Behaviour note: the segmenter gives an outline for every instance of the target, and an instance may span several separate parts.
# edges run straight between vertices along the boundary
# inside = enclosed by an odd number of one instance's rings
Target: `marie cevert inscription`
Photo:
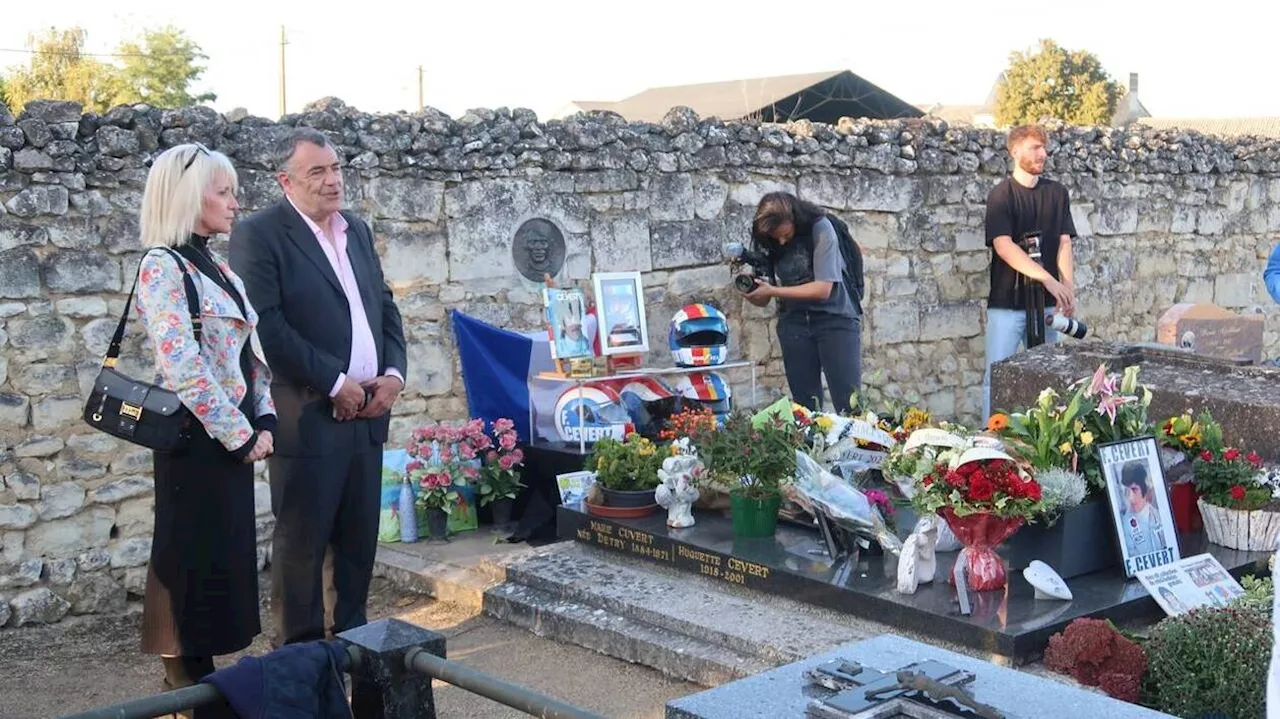
[[[735,557],[690,546],[669,538],[606,521],[593,519],[576,529],[576,537],[580,541],[604,548],[693,571],[707,577],[742,586],[758,587],[770,579],[771,569],[767,566]]]

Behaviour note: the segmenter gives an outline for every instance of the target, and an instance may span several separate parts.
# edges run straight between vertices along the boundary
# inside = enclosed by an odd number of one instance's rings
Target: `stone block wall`
[[[0,105],[0,477],[0,625],[54,620],[67,613],[112,610],[140,591],[152,522],[149,454],[89,430],[78,417],[139,260],[137,212],[150,158],[166,147],[194,139],[227,153],[237,165],[246,212],[264,207],[280,197],[272,168],[273,143],[296,124],[310,125],[330,134],[346,161],[347,200],[371,222],[405,320],[410,362],[407,390],[396,407],[395,436],[402,439],[416,423],[464,419],[466,403],[447,313],[454,308],[501,326],[531,330],[541,323],[539,287],[513,270],[511,239],[524,220],[541,216],[555,224],[565,239],[566,260],[558,282],[586,282],[593,271],[642,270],[654,364],[667,365],[666,324],[686,301],[709,301],[725,310],[732,322],[731,358],[755,360],[764,402],[786,389],[770,311],[750,307],[731,289],[720,246],[730,240],[745,241],[756,201],[767,191],[784,188],[830,208],[847,221],[864,251],[868,293],[864,340],[865,374],[891,395],[914,393],[937,414],[975,420],[980,404],[988,262],[982,224],[986,192],[1009,171],[1001,133],[930,122],[844,120],[837,126],[798,123],[786,126],[704,120],[684,109],[673,110],[661,124],[634,124],[606,112],[542,123],[529,110],[475,110],[455,119],[437,111],[375,117],[329,99],[275,122],[257,117],[225,117],[208,108],[118,107],[100,117],[63,102],[33,103],[16,119]],[[1152,340],[1159,315],[1173,302],[1211,301],[1232,309],[1274,311],[1261,282],[1261,265],[1280,236],[1280,147],[1273,141],[1087,127],[1054,127],[1047,173],[1070,187],[1079,239],[1075,252],[1082,313],[1099,337],[1121,341]],[[145,375],[151,360],[134,327],[122,367]],[[268,537],[271,521],[265,483],[259,485],[260,537]],[[737,397],[747,398],[749,372],[730,372]],[[1272,327],[1265,337],[1273,355],[1278,336]]]

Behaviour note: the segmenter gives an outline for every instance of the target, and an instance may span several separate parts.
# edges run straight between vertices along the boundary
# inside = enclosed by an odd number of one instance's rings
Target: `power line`
[[[124,58],[162,58],[169,57],[186,58],[190,56],[182,53],[159,53],[155,52],[135,53],[97,53],[77,51],[40,50],[28,49],[0,48],[0,52],[21,53],[35,55],[50,55],[72,57],[101,57]]]

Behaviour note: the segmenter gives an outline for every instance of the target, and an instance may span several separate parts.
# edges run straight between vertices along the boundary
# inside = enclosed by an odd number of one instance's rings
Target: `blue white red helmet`
[[[670,416],[679,410],[681,400],[670,387],[657,377],[631,377],[593,382],[592,386],[611,389],[617,393],[620,398],[620,402],[629,415],[637,433],[654,440],[658,439],[660,431],[665,427]]]
[[[728,382],[718,372],[708,371],[691,373],[680,378],[674,389],[685,401],[686,405],[699,404],[710,409],[721,421],[730,414],[732,410],[731,388]]]
[[[591,443],[607,436],[623,441],[629,430],[633,429],[633,424],[616,391],[609,387],[586,385],[580,388],[568,387],[556,401],[555,414],[556,431],[564,442],[578,442],[581,437]],[[578,413],[581,408],[581,419]]]
[[[673,316],[669,328],[669,347],[676,365],[684,367],[699,367],[721,365],[727,360],[728,326],[726,316],[715,307],[704,303],[695,303],[684,306]]]

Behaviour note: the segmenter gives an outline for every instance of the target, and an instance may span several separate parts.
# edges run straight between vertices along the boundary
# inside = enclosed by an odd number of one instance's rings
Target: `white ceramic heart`
[[[1064,581],[1056,571],[1045,563],[1039,560],[1033,560],[1023,571],[1023,575],[1026,580],[1035,590],[1035,599],[1056,599],[1068,601],[1073,600],[1073,595]]]

